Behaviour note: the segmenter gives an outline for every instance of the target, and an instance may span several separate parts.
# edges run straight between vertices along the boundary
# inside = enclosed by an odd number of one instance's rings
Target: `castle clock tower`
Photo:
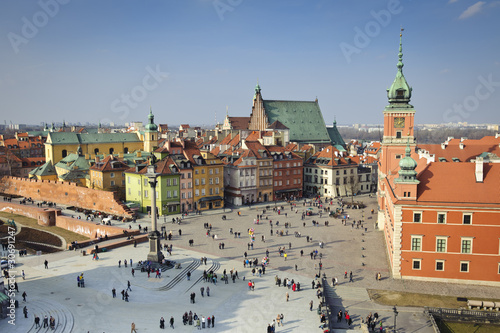
[[[409,142],[410,148],[414,150],[416,144],[414,134],[414,117],[415,111],[413,106],[409,103],[411,97],[412,89],[408,84],[403,74],[402,49],[402,33],[403,29],[401,29],[399,50],[396,76],[391,86],[387,91],[389,103],[385,108],[383,112],[384,116],[384,130],[383,139],[381,145],[380,176],[385,177],[390,174],[397,172],[400,159],[405,158],[405,147]]]

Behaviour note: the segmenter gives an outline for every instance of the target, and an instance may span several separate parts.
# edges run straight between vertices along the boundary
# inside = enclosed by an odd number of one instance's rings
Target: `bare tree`
[[[354,195],[357,194],[357,193],[359,189],[359,181],[357,176],[355,175],[351,175],[351,176],[347,178],[347,182],[345,185],[346,190],[346,194],[350,195],[349,194],[350,192],[351,200],[351,204],[355,203],[354,202]]]

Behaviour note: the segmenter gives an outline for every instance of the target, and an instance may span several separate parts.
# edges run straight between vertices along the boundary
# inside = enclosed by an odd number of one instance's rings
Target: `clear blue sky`
[[[224,119],[227,104],[231,116],[250,116],[255,83],[259,80],[264,99],[299,100],[314,100],[317,95],[326,123],[332,123],[335,115],[338,123],[382,123],[382,112],[387,103],[386,90],[395,78],[400,27],[404,27],[403,37],[404,73],[413,90],[412,104],[416,107],[416,123],[434,123],[465,121],[471,123],[500,123],[500,1],[450,0],[439,1],[317,0],[188,0],[179,1],[77,0],[51,0],[31,1],[5,0],[0,2],[0,121],[34,124],[56,122],[81,123],[145,121],[151,105],[156,123],[179,124],[213,124]]]

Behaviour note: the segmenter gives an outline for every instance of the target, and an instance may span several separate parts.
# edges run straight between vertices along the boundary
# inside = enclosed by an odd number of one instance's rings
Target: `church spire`
[[[408,84],[403,74],[403,70],[402,70],[404,66],[403,62],[402,41],[402,33],[404,29],[401,28],[400,36],[399,51],[398,55],[397,72],[396,77],[390,88],[387,91],[388,98],[390,103],[406,103],[410,102],[412,89]]]
[[[148,123],[145,127],[147,131],[152,131],[156,132],[158,127],[157,126],[154,122],[154,116],[152,112],[152,108],[150,106],[150,112],[148,116]]]

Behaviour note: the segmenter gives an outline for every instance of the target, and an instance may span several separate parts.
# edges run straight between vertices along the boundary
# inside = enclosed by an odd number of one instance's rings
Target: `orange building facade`
[[[384,233],[391,273],[394,278],[500,286],[500,158],[500,136],[486,137],[480,140],[468,140],[464,138],[454,145],[450,140],[440,145],[425,145],[424,149],[417,147],[413,132],[415,110],[409,103],[412,91],[402,74],[402,47],[400,42],[398,70],[395,80],[388,92],[389,104],[384,111],[384,136],[381,147],[381,157],[379,163],[378,203],[379,207],[377,225]]]

